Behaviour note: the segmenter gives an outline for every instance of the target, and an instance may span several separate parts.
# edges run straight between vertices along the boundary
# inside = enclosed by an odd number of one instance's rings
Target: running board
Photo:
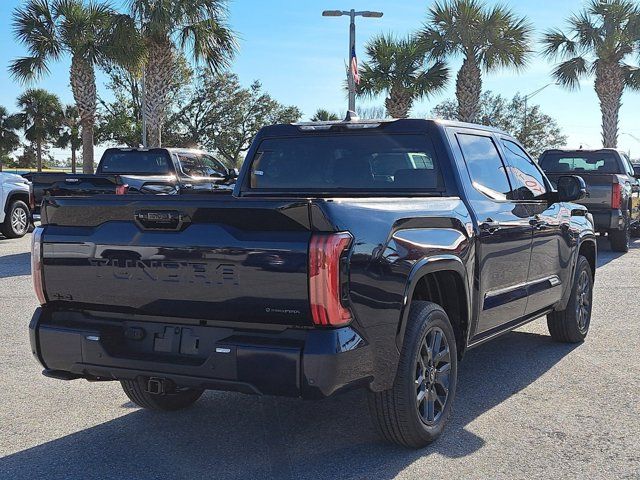
[[[554,310],[553,306],[551,306],[546,308],[528,315],[528,316],[517,319],[495,328],[486,331],[472,338],[472,339],[467,346],[467,349],[473,348],[524,325],[545,315]]]

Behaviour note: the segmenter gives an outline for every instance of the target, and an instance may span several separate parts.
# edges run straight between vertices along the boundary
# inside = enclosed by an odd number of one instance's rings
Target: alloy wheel
[[[451,359],[449,345],[443,330],[438,327],[432,327],[426,333],[422,341],[417,355],[415,380],[416,394],[416,406],[421,420],[428,425],[438,422],[444,411],[449,397],[449,389],[451,369]]]
[[[11,218],[11,225],[13,230],[16,234],[21,235],[25,233],[28,227],[28,216],[26,211],[22,208],[15,208],[12,213]]]
[[[591,308],[591,287],[587,271],[583,270],[580,274],[578,279],[577,286],[576,316],[578,324],[578,328],[583,334],[588,329],[590,320]]]

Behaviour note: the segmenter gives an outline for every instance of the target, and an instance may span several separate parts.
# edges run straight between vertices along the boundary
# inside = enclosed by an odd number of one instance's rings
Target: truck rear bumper
[[[310,398],[323,398],[343,390],[368,384],[372,381],[370,348],[359,334],[351,327],[336,329],[290,329],[255,331],[208,325],[151,321],[134,315],[130,321],[79,311],[52,311],[38,307],[29,325],[32,353],[45,368],[43,375],[61,379],[115,380],[151,377],[168,380],[179,386],[250,393]]]
[[[624,216],[622,211],[618,209],[611,209],[601,210],[589,209],[589,212],[593,215],[595,230],[601,232],[611,230],[622,230],[624,226]]]

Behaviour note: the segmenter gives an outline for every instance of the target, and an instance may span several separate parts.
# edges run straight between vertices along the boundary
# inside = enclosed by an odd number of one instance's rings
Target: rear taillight
[[[611,202],[613,210],[614,209],[618,209],[621,207],[622,199],[622,188],[621,184],[617,183],[614,183],[613,185]]]
[[[33,283],[36,296],[40,304],[43,305],[46,303],[44,288],[42,266],[42,237],[43,227],[37,227],[34,231],[32,237],[32,242],[31,265]]]
[[[315,234],[311,236],[309,251],[309,274],[310,302],[313,321],[315,325],[324,326],[341,326],[350,322],[352,318],[349,310],[344,304],[348,295],[347,290],[346,265],[342,260],[352,240],[352,235],[346,232],[331,234]]]
[[[129,186],[127,185],[129,184],[124,184],[120,185],[117,185],[116,187],[115,194],[118,195],[124,195],[128,193]]]

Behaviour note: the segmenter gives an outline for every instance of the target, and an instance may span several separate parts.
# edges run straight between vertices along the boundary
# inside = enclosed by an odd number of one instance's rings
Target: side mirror
[[[239,172],[237,168],[229,168],[227,172],[227,179],[230,180],[237,179],[239,174]]]
[[[634,176],[636,179],[640,179],[640,165],[634,164],[633,166]]]
[[[585,181],[579,176],[560,176],[557,181],[557,189],[559,202],[574,202],[582,199],[587,196],[587,191]]]

